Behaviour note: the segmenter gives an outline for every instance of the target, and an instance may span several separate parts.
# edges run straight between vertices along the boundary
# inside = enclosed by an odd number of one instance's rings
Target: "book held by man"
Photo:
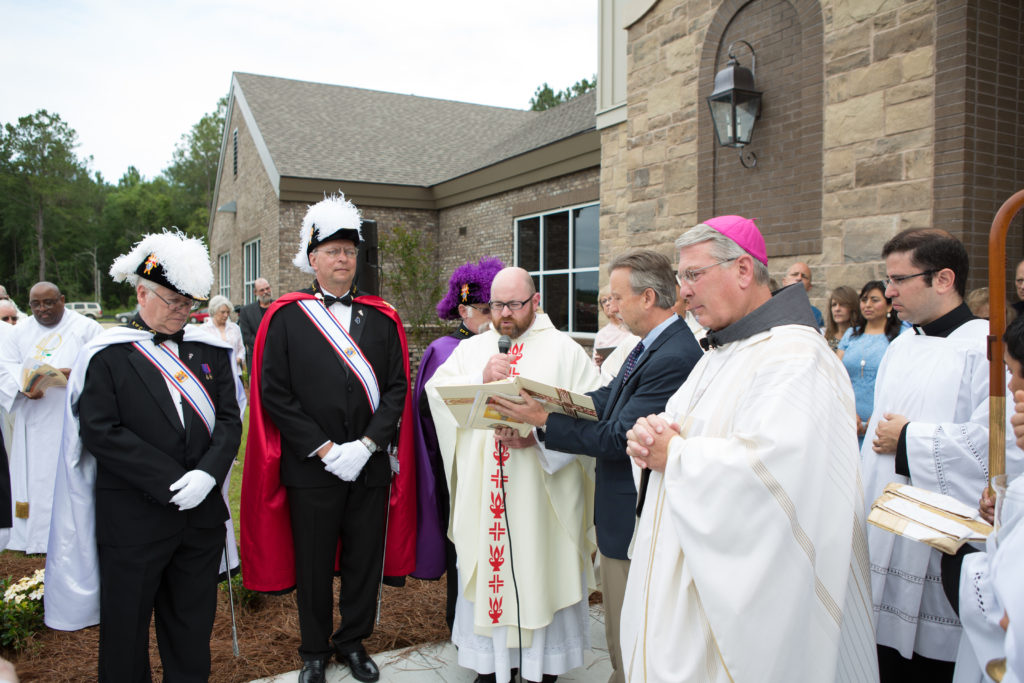
[[[60,370],[40,361],[33,361],[23,369],[22,391],[27,394],[36,389],[41,389],[44,393],[51,387],[67,387],[67,378]]]
[[[491,399],[496,395],[521,404],[520,388],[524,390],[534,399],[541,403],[547,412],[565,414],[575,418],[597,421],[598,417],[591,397],[520,376],[483,384],[442,386],[436,388],[459,426],[464,428],[489,429],[505,426],[514,428],[524,437],[533,429],[531,425],[521,422],[501,413],[500,408]]]

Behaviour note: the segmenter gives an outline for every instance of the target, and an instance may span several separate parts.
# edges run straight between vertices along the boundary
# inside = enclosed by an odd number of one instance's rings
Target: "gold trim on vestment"
[[[814,577],[815,593],[822,605],[834,620],[837,628],[841,628],[842,616],[842,611],[838,604],[818,576],[816,569],[816,553],[813,542],[801,525],[796,516],[796,510],[795,506],[784,489],[771,473],[763,462],[756,458],[755,454],[751,451],[747,458],[751,468],[774,498],[788,518],[791,530],[796,541],[808,557]]]

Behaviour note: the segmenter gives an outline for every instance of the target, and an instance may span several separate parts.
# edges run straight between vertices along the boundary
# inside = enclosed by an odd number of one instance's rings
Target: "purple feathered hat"
[[[491,284],[496,274],[505,267],[500,259],[484,257],[476,265],[469,261],[456,269],[450,278],[447,295],[437,304],[436,310],[439,317],[446,320],[455,320],[460,319],[458,308],[460,304],[481,304],[489,301]]]

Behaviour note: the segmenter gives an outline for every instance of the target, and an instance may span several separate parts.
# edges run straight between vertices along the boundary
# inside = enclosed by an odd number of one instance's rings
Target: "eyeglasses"
[[[338,258],[339,255],[343,254],[348,258],[354,258],[357,254],[357,249],[353,248],[347,248],[335,247],[330,249],[318,248],[316,251],[325,255],[329,258],[334,259]]]
[[[918,273],[906,275],[897,275],[887,276],[883,281],[886,287],[889,287],[894,285],[898,286],[907,280],[926,275],[930,275],[938,271],[936,269],[930,269]]]
[[[35,309],[43,307],[50,308],[60,303],[60,299],[44,299],[42,300],[30,300],[29,303],[30,308]]]
[[[485,305],[483,306],[471,304],[465,304],[469,307],[485,315],[490,315],[490,308]]]
[[[491,310],[501,312],[506,307],[511,311],[518,311],[531,301],[533,297],[530,297],[521,301],[511,301],[507,302],[497,301],[489,301],[488,305]]]
[[[198,309],[200,305],[200,302],[193,299],[187,298],[182,301],[173,302],[169,301],[163,297],[154,289],[149,289],[149,291],[162,301],[173,311],[177,311],[181,312],[188,311],[194,311]]]
[[[682,285],[684,282],[691,285],[697,282],[703,272],[715,266],[720,265],[734,261],[739,257],[720,260],[703,267],[694,269],[690,268],[685,269],[682,273],[677,273],[676,278],[677,284]]]

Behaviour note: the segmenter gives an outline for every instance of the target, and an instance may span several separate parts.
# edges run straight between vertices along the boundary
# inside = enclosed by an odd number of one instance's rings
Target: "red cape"
[[[255,591],[276,592],[288,590],[295,586],[294,549],[285,487],[280,483],[280,433],[263,409],[260,389],[262,354],[269,323],[274,314],[284,306],[300,300],[316,298],[309,294],[295,292],[280,297],[267,311],[260,325],[254,345],[250,376],[249,423],[245,454],[241,495],[241,548],[244,586]],[[389,517],[385,551],[384,572],[386,576],[406,576],[415,569],[416,525],[416,494],[414,438],[411,384],[406,394],[398,443],[399,474],[394,476],[389,503]],[[404,327],[395,309],[378,296],[364,295],[355,298],[353,302],[370,306],[382,312],[395,323],[403,351],[406,378],[409,379],[409,355]]]

